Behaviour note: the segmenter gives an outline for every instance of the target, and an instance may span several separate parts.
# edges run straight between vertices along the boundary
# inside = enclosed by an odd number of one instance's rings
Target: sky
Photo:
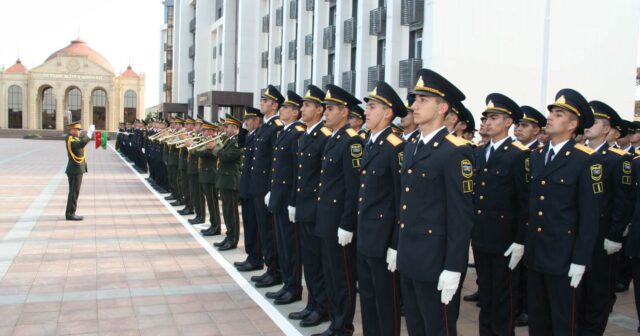
[[[18,55],[24,65],[30,69],[43,63],[49,55],[65,47],[78,36],[87,43],[89,47],[102,54],[112,65],[116,74],[125,71],[129,63],[137,73],[144,73],[146,78],[145,99],[144,108],[158,104],[159,63],[160,59],[160,29],[162,25],[164,8],[160,0],[19,0],[17,1],[2,1],[2,19],[0,25],[0,66],[8,67],[15,63]]]

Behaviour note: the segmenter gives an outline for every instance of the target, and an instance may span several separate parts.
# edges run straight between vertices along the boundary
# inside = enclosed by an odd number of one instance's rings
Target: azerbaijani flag
[[[103,131],[101,132],[96,132],[95,137],[95,147],[96,149],[100,147],[101,147],[106,150],[108,138],[108,133]]]

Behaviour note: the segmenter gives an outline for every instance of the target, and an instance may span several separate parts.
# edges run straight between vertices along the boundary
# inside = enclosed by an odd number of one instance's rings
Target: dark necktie
[[[492,156],[495,151],[495,149],[493,145],[490,146],[489,154],[487,158],[487,163],[491,158]]]
[[[545,165],[551,162],[553,159],[555,155],[555,153],[553,149],[554,148],[551,148],[548,154],[547,159],[545,163]]]
[[[416,153],[426,144],[421,140],[418,142],[418,144],[416,148]]]

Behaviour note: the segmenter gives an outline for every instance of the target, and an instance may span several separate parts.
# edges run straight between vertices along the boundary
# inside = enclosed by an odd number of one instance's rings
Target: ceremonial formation
[[[306,307],[287,316],[304,328],[330,322],[322,335],[353,335],[357,301],[359,297],[363,335],[399,335],[402,318],[410,335],[456,335],[461,299],[479,302],[479,335],[515,335],[518,326],[526,326],[533,336],[603,335],[618,291],[628,290],[631,280],[640,285],[640,203],[639,190],[640,122],[626,121],[604,101],[588,99],[571,88],[559,90],[544,114],[501,93],[488,93],[478,130],[471,112],[464,105],[464,91],[435,70],[421,69],[407,97],[402,97],[386,82],[378,81],[371,92],[360,99],[332,83],[324,88],[309,85],[303,95],[289,90],[284,97],[273,84],[262,93],[259,108],[246,107],[242,116],[226,115],[215,121],[181,115],[148,122],[120,123],[115,146],[141,172],[149,172],[147,181],[178,208],[181,215],[195,215],[190,224],[206,224],[202,236],[226,235],[214,246],[221,252],[238,247],[242,223],[246,259],[233,265],[241,272],[264,270],[250,279],[257,288],[274,288],[265,295],[277,306],[305,300]],[[69,191],[66,219],[83,219],[75,213],[82,176],[87,170],[83,150],[94,130],[81,135],[79,122],[68,125]],[[461,290],[469,265],[476,268],[478,293],[461,298]],[[308,296],[302,297],[304,280]]]

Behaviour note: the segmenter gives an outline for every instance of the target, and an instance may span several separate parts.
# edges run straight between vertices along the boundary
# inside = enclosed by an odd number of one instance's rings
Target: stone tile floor
[[[304,308],[303,301],[287,306],[273,306],[264,297],[265,290],[254,289],[247,278],[261,272],[237,273],[231,264],[244,258],[242,241],[238,249],[220,253],[211,247],[212,242],[222,240],[221,236],[205,239],[198,234],[201,225],[191,226],[156,194],[149,189],[141,178],[110,148],[105,151],[87,147],[88,172],[84,177],[77,213],[86,217],[81,223],[64,221],[67,187],[65,172],[66,161],[65,145],[59,141],[0,139],[0,300],[0,335],[287,335],[308,334],[325,330],[326,324],[310,329],[301,329],[286,319],[287,313]],[[620,294],[605,335],[635,335],[638,323],[631,291]],[[477,335],[477,309],[473,304],[463,303],[458,323],[459,335]],[[472,268],[464,284],[463,295],[476,290]],[[358,310],[356,317],[356,335],[362,335]],[[517,328],[516,335],[527,335],[526,328]]]

